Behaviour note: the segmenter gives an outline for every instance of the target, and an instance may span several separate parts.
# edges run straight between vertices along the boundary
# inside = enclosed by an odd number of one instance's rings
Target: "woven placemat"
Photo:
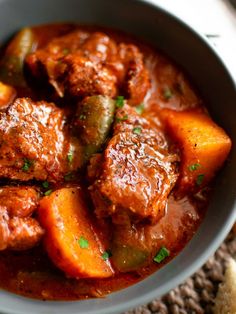
[[[213,309],[214,301],[219,285],[222,281],[224,274],[227,262],[230,257],[236,258],[236,232],[231,231],[231,232],[221,246],[216,252],[199,271],[176,288],[171,291],[160,299],[156,299],[148,304],[129,311],[123,314],[172,314],[203,314],[201,313],[213,314]]]

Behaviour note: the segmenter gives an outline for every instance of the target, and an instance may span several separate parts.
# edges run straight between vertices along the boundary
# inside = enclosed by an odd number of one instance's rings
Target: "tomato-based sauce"
[[[92,297],[100,297],[113,291],[118,290],[135,283],[154,272],[163,265],[158,266],[155,262],[149,266],[138,271],[125,274],[120,274],[110,279],[105,279],[101,280],[95,279],[80,279],[78,280],[66,278],[62,272],[58,271],[49,259],[42,247],[38,247],[25,252],[9,252],[1,253],[0,258],[0,280],[2,288],[30,297],[53,300],[62,299],[71,300]],[[191,238],[196,231],[204,215],[206,203],[201,201],[198,209],[195,201],[193,206],[187,199],[177,202],[171,198],[168,205],[167,214],[158,226],[151,227],[149,231],[152,237],[171,248],[172,258],[177,255]]]
[[[78,77],[72,75],[76,68],[69,54],[65,61],[71,72],[71,77],[62,85],[62,75],[65,75],[64,65],[50,71],[52,85],[49,89],[39,82],[39,90],[35,80],[32,86],[15,87],[18,97],[29,97],[34,101],[45,100],[56,103],[59,109],[42,104],[34,102],[30,111],[35,115],[48,109],[48,123],[56,118],[56,128],[42,125],[36,129],[44,135],[44,128],[50,132],[48,136],[35,135],[32,125],[34,120],[23,120],[20,131],[25,125],[29,131],[25,146],[26,151],[33,146],[35,154],[32,158],[41,162],[34,161],[35,172],[30,172],[31,163],[24,158],[20,174],[8,169],[3,175],[8,178],[2,180],[1,185],[17,185],[18,180],[29,181],[29,185],[34,187],[47,197],[55,190],[75,186],[79,182],[89,209],[95,229],[105,249],[109,249],[112,228],[111,221],[116,225],[117,238],[114,246],[117,248],[117,243],[126,243],[121,247],[141,248],[138,257],[140,266],[135,268],[131,261],[128,266],[121,262],[117,254],[125,254],[123,250],[111,254],[111,264],[113,268],[112,258],[117,259],[112,276],[105,278],[70,278],[62,271],[66,266],[57,267],[61,261],[53,263],[49,257],[43,240],[33,247],[26,250],[11,250],[10,245],[7,250],[0,251],[0,288],[25,296],[46,300],[71,300],[105,296],[109,293],[126,287],[139,281],[156,271],[180,252],[195,233],[204,217],[208,205],[210,194],[209,183],[201,187],[204,173],[199,172],[197,179],[198,190],[190,189],[184,194],[178,194],[178,182],[186,182],[186,175],[177,179],[179,168],[175,166],[180,162],[182,151],[168,132],[162,148],[162,138],[156,139],[158,132],[166,132],[166,126],[162,116],[166,109],[179,112],[186,111],[207,115],[207,111],[202,100],[182,70],[168,58],[151,46],[120,32],[95,26],[55,25],[32,27],[37,39],[37,50],[42,49],[56,37],[62,36],[78,29],[86,33],[103,32],[118,44],[132,44],[139,48],[139,52],[133,51],[138,59],[141,52],[145,67],[150,77],[150,84],[145,78],[146,73],[142,68],[141,60],[134,71],[132,63],[126,55],[124,62],[131,64],[131,69],[127,76],[132,76],[135,71],[144,71],[140,75],[143,80],[142,84],[137,80],[137,88],[141,91],[135,94],[132,84],[122,85],[121,90],[130,95],[128,103],[142,111],[144,122],[140,120],[133,130],[132,137],[128,133],[133,120],[134,111],[126,118],[126,107],[119,109],[117,126],[115,126],[115,136],[107,145],[106,159],[108,159],[106,172],[101,174],[98,169],[91,168],[87,176],[83,167],[81,173],[74,170],[85,163],[79,157],[72,160],[69,155],[69,166],[63,158],[70,146],[78,157],[81,151],[76,142],[65,141],[64,137],[68,136],[70,128],[66,119],[64,132],[64,122],[57,110],[64,110],[62,114],[69,116],[69,121],[73,121],[73,105],[78,93],[81,100],[82,87],[79,91],[75,87]],[[113,98],[117,97],[116,85],[112,80],[123,80],[122,71],[105,61],[106,67],[100,70],[107,74],[101,78],[97,75],[98,82],[104,78],[104,84],[91,86],[87,83],[84,89],[94,89],[96,94],[97,90]],[[105,180],[101,182],[107,176],[114,179],[114,185],[123,186],[124,194],[107,196],[110,187]],[[26,82],[33,74],[37,78],[39,68],[34,56],[26,62],[31,66],[32,74],[25,68]],[[157,248],[168,248],[169,255],[161,263],[157,263],[154,258]],[[136,195],[133,190],[140,180],[136,178],[140,172],[140,178],[149,177],[149,182],[145,179],[140,190],[143,198]],[[45,53],[36,51],[36,58],[48,66],[49,62]],[[201,166],[198,160],[194,160],[189,166],[190,175]],[[157,156],[165,156],[168,151],[169,156],[161,166],[153,161]],[[140,135],[144,157],[136,148],[136,135]],[[51,146],[44,150],[34,143],[51,141]],[[157,202],[156,212],[149,208],[148,198],[152,194],[152,202]],[[75,129],[83,127],[84,112],[80,112],[79,117],[80,121],[75,125]],[[123,199],[129,206],[129,211],[123,210],[120,216],[120,203]],[[142,88],[145,84],[149,87],[143,100],[138,102],[143,93]],[[79,245],[86,249],[87,240],[79,237]],[[101,43],[99,54],[112,53],[112,45],[105,53]],[[133,176],[129,187],[124,181],[131,173],[131,168]],[[12,117],[6,116],[9,121],[8,127],[12,127],[16,121]],[[153,178],[159,179],[159,191],[154,188]],[[30,216],[37,221],[41,214],[36,211]],[[102,164],[99,156],[89,163]],[[131,225],[121,222],[128,217],[133,221]],[[166,206],[162,197],[170,192]],[[151,126],[154,131],[146,133],[142,130]],[[166,167],[161,178],[158,167]],[[145,165],[152,162],[153,166],[146,172]],[[118,125],[123,120],[128,120],[124,128]],[[134,202],[139,202],[141,209],[133,208]],[[47,229],[44,219],[40,218],[43,228]],[[127,152],[129,158],[126,162],[122,156]],[[109,72],[111,66],[113,73],[121,73],[114,76]],[[105,191],[101,198],[97,191]],[[132,199],[128,198],[127,193],[133,194]],[[66,87],[72,95],[68,97]],[[74,58],[79,58],[81,54],[77,53]],[[159,192],[160,204],[156,198]],[[65,182],[60,181],[64,174]],[[57,153],[51,156],[51,150]],[[47,211],[47,204],[42,206]],[[65,47],[63,54],[68,53]],[[44,70],[39,75],[45,75]],[[101,152],[100,146],[96,151]],[[92,61],[96,62],[96,55]],[[116,155],[117,148],[120,155]],[[96,214],[94,218],[94,205]],[[105,79],[110,75],[110,80]],[[29,148],[26,143],[31,143]],[[186,153],[185,159],[189,158]],[[91,194],[94,202],[90,199]]]

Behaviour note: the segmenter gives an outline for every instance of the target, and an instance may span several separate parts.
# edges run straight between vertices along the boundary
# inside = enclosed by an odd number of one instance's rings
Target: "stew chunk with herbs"
[[[39,198],[39,194],[37,190],[31,187],[24,186],[18,187],[6,186],[0,189],[0,250],[8,249],[19,250],[24,250],[29,249],[37,245],[42,238],[44,232],[37,220],[31,217],[32,213],[34,212],[37,207]]]
[[[108,143],[103,153],[100,157],[100,162],[92,163],[93,166],[97,167],[95,182],[89,187],[95,207],[95,213],[100,217],[112,216],[114,223],[129,219],[136,221],[148,220],[154,224],[165,215],[165,209],[167,202],[168,196],[178,177],[178,155],[172,152],[168,148],[168,143],[161,129],[155,128],[144,118],[140,117],[133,108],[126,105],[122,108],[118,109],[115,117],[114,130],[114,135]]]
[[[81,31],[77,31],[53,40],[45,47],[36,51],[27,57],[26,62],[33,76],[42,79],[47,79],[49,84],[53,86],[59,97],[68,95],[80,98],[97,94],[113,97],[117,96],[121,89],[134,105],[135,104],[142,101],[150,85],[148,72],[145,67],[143,61],[143,56],[136,46],[124,44],[125,43],[118,44],[111,38],[103,33],[96,32],[91,34]]]
[[[0,112],[0,176],[6,178],[23,181],[27,181],[31,179],[42,180],[46,180],[54,182],[60,181],[66,173],[71,169],[67,159],[70,149],[79,149],[79,147],[69,147],[73,146],[68,134],[68,129],[65,125],[65,116],[63,110],[56,107],[54,104],[43,101],[35,102],[28,98],[17,98],[4,112]]]

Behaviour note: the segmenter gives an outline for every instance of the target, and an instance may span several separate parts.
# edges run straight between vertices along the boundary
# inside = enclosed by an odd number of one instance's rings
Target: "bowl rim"
[[[203,251],[198,257],[195,262],[188,265],[183,274],[182,272],[178,274],[170,281],[157,288],[154,287],[144,294],[138,295],[130,300],[117,305],[115,307],[111,306],[101,310],[87,311],[86,314],[116,314],[141,305],[145,304],[158,297],[160,297],[178,285],[189,277],[200,268],[217,249],[223,241],[226,236],[229,232],[236,220],[236,197],[232,205],[232,209],[222,227],[218,232],[208,249]],[[213,45],[202,33],[198,31],[192,26],[186,23],[183,19],[176,15],[173,11],[169,11],[165,8],[164,8],[153,0],[133,0],[134,2],[138,2],[147,6],[154,10],[158,9],[162,13],[168,16],[189,31],[208,48],[215,57],[224,70],[225,73],[230,80],[236,93],[236,81],[224,60],[217,50]],[[24,301],[30,300],[33,302],[42,302],[39,300],[33,299],[17,295],[9,291],[1,290],[5,295],[11,295]],[[25,312],[20,310],[8,311],[10,310],[0,308],[2,314],[25,314]],[[68,304],[72,303],[81,302],[81,300],[76,301],[48,301],[52,305]],[[156,274],[154,273],[141,281],[142,283],[148,278]],[[114,292],[115,294],[130,288],[124,288],[124,289]],[[76,314],[79,312],[68,311],[67,313]],[[186,246],[185,247],[174,259],[181,255],[181,252],[185,250]],[[188,243],[192,242],[192,238]],[[139,283],[134,284],[138,285]],[[90,300],[86,300],[85,302]]]

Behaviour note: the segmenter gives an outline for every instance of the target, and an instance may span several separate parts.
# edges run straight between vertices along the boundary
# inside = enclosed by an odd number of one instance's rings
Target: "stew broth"
[[[171,254],[161,264],[153,261],[148,265],[142,266],[137,270],[125,272],[115,272],[113,277],[102,279],[85,278],[77,279],[69,278],[52,263],[47,254],[42,243],[34,248],[24,251],[17,251],[5,250],[0,253],[0,284],[1,288],[29,297],[47,300],[73,300],[104,296],[109,293],[126,287],[139,281],[153,273],[177,255],[194,235],[203,219],[209,202],[210,190],[209,185],[196,193],[178,197],[172,193],[169,197],[164,216],[157,223],[143,227],[146,238],[150,237],[159,243],[161,247],[167,247]],[[117,42],[132,43],[139,48],[144,57],[144,62],[151,78],[151,85],[144,99],[145,109],[143,115],[152,121],[158,128],[163,129],[163,123],[160,117],[160,113],[167,108],[177,111],[189,110],[206,113],[202,100],[181,69],[168,58],[149,45],[142,42],[130,36],[114,30],[106,29],[95,26],[57,25],[46,25],[32,28],[36,35],[38,43],[38,48],[42,48],[55,37],[61,36],[77,29],[87,32],[104,32]],[[54,95],[50,96],[42,89],[38,92],[34,85],[33,89],[26,87],[16,88],[19,96],[28,96],[34,99],[54,100]],[[84,175],[80,174],[77,179],[83,182]],[[59,106],[63,106],[63,100],[56,101]],[[68,186],[67,182],[56,187]],[[70,115],[71,107],[66,108]],[[36,185],[34,180],[31,185]],[[125,231],[123,237],[127,236]],[[92,211],[92,206],[89,201],[90,206]],[[87,182],[84,188],[86,190]]]

